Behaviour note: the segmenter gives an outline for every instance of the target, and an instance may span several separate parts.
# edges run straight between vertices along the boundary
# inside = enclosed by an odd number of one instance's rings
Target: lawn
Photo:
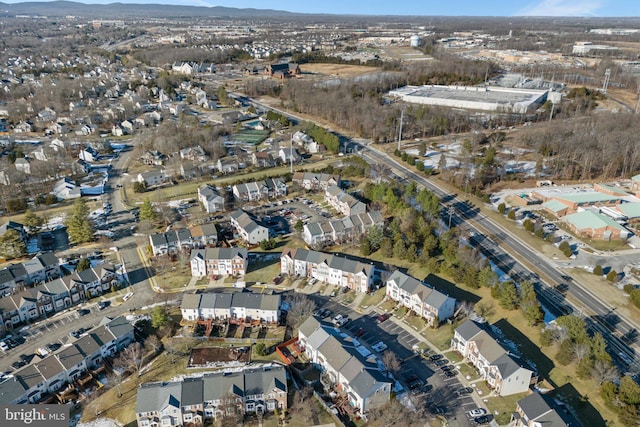
[[[449,351],[442,354],[453,363],[457,363],[462,362],[463,359],[461,355],[455,351]]]
[[[453,329],[448,325],[442,325],[436,329],[428,328],[422,331],[421,334],[434,346],[440,351],[447,350],[451,347],[451,341],[453,337]]]
[[[250,267],[244,277],[244,280],[249,283],[261,282],[270,284],[275,277],[280,273],[280,269],[279,258],[271,259],[270,260],[250,263]]]
[[[175,263],[176,265],[164,267],[159,264],[163,261],[157,261],[152,264],[153,271],[155,272],[155,280],[159,287],[165,290],[178,290],[187,286],[192,276],[188,265],[179,266],[179,263]],[[167,268],[162,272],[161,268]]]
[[[386,288],[381,288],[376,291],[365,296],[362,300],[360,304],[360,308],[362,309],[379,304],[384,298],[386,290]]]
[[[342,300],[346,305],[353,303],[356,297],[356,295],[355,291],[351,291],[351,290],[345,294]]]
[[[458,368],[461,373],[461,375],[465,377],[469,377],[471,381],[474,380],[478,379],[479,377],[475,368],[470,365],[466,363],[461,363],[463,364],[458,365]],[[457,354],[453,353],[454,354],[450,353],[446,357],[455,356],[459,357]]]
[[[396,302],[392,300],[388,300],[378,306],[386,312],[390,312],[394,311],[397,306],[397,302]]]
[[[416,331],[420,331],[426,327],[427,325],[423,318],[419,317],[411,312],[410,313],[407,317],[405,317],[404,321]]]
[[[488,409],[494,416],[499,425],[504,425],[508,424],[511,418],[511,415],[514,411],[516,406],[516,402],[530,394],[529,391],[508,396],[496,397],[488,397],[486,404]]]

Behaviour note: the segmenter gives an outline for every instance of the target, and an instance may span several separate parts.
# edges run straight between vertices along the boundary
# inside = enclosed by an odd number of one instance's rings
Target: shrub
[[[256,346],[256,351],[257,355],[261,356],[265,356],[267,353],[266,349],[266,345],[263,343],[257,343]]]
[[[402,161],[405,161],[406,163],[408,156],[406,152],[402,152],[401,157]]]
[[[593,274],[597,276],[601,276],[604,274],[603,269],[604,268],[600,265],[596,265],[593,270]]]
[[[625,284],[623,288],[623,289],[627,294],[631,294],[632,292],[635,288],[635,286],[631,284]]]
[[[510,210],[507,216],[509,220],[514,220],[516,219],[516,215],[515,210]]]
[[[534,232],[535,227],[534,223],[530,219],[526,219],[523,224],[523,225],[525,229],[526,230],[530,232]]]
[[[606,280],[610,282],[616,282],[618,279],[618,273],[614,270],[612,268],[606,276]]]
[[[506,211],[506,207],[505,203],[500,203],[497,208],[500,213],[504,215],[504,214]]]

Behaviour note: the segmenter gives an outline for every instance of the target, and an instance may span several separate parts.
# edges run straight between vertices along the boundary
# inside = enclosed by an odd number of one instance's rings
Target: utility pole
[[[398,151],[400,151],[401,147],[402,134],[403,120],[405,110],[406,106],[403,106],[401,113],[400,122],[398,140]]]
[[[606,69],[605,72],[605,78],[603,83],[602,92],[604,94],[608,93],[607,92],[607,88],[609,83],[611,73],[611,69]]]
[[[290,145],[291,143],[290,150],[290,171],[292,175],[293,173],[293,134],[291,134]]]

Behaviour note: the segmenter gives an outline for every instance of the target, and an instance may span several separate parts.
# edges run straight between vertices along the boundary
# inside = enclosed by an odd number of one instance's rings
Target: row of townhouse
[[[207,213],[212,213],[219,212],[224,210],[225,200],[224,196],[220,194],[220,192],[214,185],[205,184],[198,188],[198,199],[204,208]]]
[[[365,233],[373,226],[384,227],[384,218],[379,211],[374,211],[353,215],[339,219],[305,224],[303,230],[303,240],[309,245],[337,243],[356,237],[361,234]]]
[[[322,173],[304,172],[295,172],[292,178],[292,182],[307,190],[320,190],[325,191],[332,186],[341,186],[341,180],[340,175]]]
[[[444,320],[451,318],[454,314],[456,304],[456,300],[434,289],[429,279],[436,276],[430,275],[422,282],[397,270],[388,277],[386,284],[386,296],[408,308],[427,321],[427,324],[431,326],[437,326]]]
[[[273,412],[277,409],[282,412],[287,409],[287,383],[285,367],[278,365],[269,365],[260,367],[228,372],[221,371],[206,373],[198,377],[189,377],[176,382],[158,382],[141,384],[137,392],[136,407],[137,427],[171,427],[204,425],[205,420],[220,419],[230,416],[244,416],[249,414]]]
[[[456,328],[452,342],[452,348],[457,351],[474,365],[491,388],[500,396],[505,396],[528,391],[531,383],[533,372],[527,368],[521,367],[497,341],[485,330],[478,324],[471,320],[468,320]]]
[[[29,286],[56,278],[62,275],[59,259],[51,252],[47,252],[38,255],[27,261],[17,264],[11,264],[0,271],[0,295],[9,292],[16,287]]]
[[[314,278],[322,282],[361,292],[368,292],[373,286],[375,271],[373,264],[368,264],[336,255],[298,248],[285,248],[282,253],[280,261],[282,274],[287,274],[293,277],[303,277]]]
[[[237,293],[219,293],[185,294],[181,307],[181,312],[184,320],[189,321],[214,319],[219,320],[231,319],[235,320],[254,321],[258,320],[265,323],[273,323],[278,322],[280,316],[281,294],[258,294],[246,292]]]
[[[240,248],[232,247],[230,248],[210,248],[193,250],[191,253],[190,263],[192,276],[197,277],[212,276],[216,275],[237,276],[243,275],[247,272],[249,254],[247,248]]]
[[[218,240],[218,234],[217,229],[214,223],[208,223],[190,227],[187,229],[180,229],[172,230],[162,233],[157,233],[149,235],[149,239],[152,252],[154,256],[164,255],[181,251],[186,251],[193,248],[202,248],[208,246],[217,244]]]
[[[366,213],[367,209],[366,204],[360,201],[337,186],[329,186],[325,192],[325,201],[333,208],[342,214],[348,216]]]
[[[230,214],[230,220],[231,224],[242,239],[249,244],[257,244],[264,240],[269,240],[269,229],[259,224],[253,217],[243,210],[239,209]]]
[[[0,298],[0,329],[5,332],[20,324],[27,323],[38,318],[45,317],[86,300],[110,291],[112,287],[119,284],[116,271],[113,265],[105,263],[64,277],[58,278],[34,287],[24,289],[23,291]]]
[[[242,201],[253,201],[285,196],[288,194],[288,187],[283,178],[265,178],[267,179],[252,182],[234,185],[232,189],[235,199]]]
[[[312,363],[318,366],[338,392],[344,393],[348,398],[351,405],[363,414],[386,404],[390,399],[393,383],[387,375],[384,366],[377,357],[364,349],[358,341],[342,333],[332,325],[324,324],[311,316],[298,328],[298,344]]]
[[[134,327],[123,317],[118,317],[114,319],[104,318],[100,325],[91,330],[86,334],[39,361],[28,365],[14,372],[11,377],[0,384],[0,404],[16,404],[37,403],[47,396],[61,389],[65,384],[72,383],[78,379],[86,372],[100,367],[105,358],[111,357],[134,341]]]

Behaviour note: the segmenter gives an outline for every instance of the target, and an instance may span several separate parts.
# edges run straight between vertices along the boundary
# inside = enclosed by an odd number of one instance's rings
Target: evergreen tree
[[[144,221],[146,220],[151,222],[155,221],[157,217],[157,213],[153,207],[153,206],[148,198],[144,200],[144,202],[140,208],[140,220]]]
[[[26,255],[26,246],[20,235],[17,231],[12,229],[8,229],[0,238],[0,256],[6,259],[12,259],[21,257]]]
[[[34,213],[31,209],[27,209],[25,213],[24,219],[23,221],[25,226],[26,226],[32,231],[36,231],[40,229],[44,223],[44,219],[40,216]]]
[[[78,198],[74,203],[71,215],[67,219],[65,223],[70,240],[74,243],[86,243],[94,240],[94,231],[93,226],[89,218],[89,209],[84,198]]]
[[[152,327],[158,329],[164,326],[168,323],[170,319],[165,307],[161,306],[155,306],[152,312],[151,319],[151,323]]]

